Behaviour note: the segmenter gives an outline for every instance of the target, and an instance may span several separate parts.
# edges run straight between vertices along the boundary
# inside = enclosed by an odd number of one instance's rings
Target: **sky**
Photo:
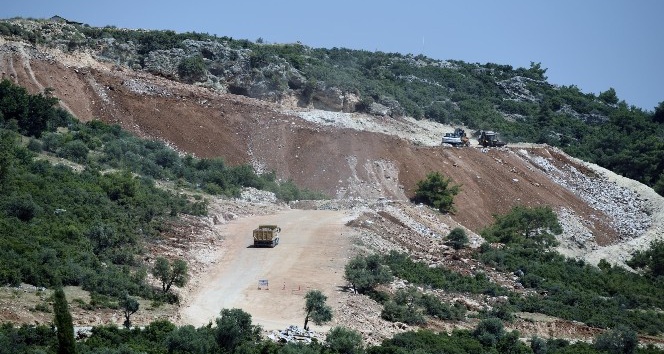
[[[112,25],[120,28],[170,30],[181,32],[192,31],[254,41],[261,37],[266,43],[300,43],[315,48],[345,48],[419,55],[442,60],[460,60],[471,63],[492,63],[528,68],[531,62],[541,63],[551,84],[574,85],[583,92],[597,94],[614,87],[619,98],[629,104],[651,112],[664,98],[664,0],[470,0],[460,1],[382,0],[290,1],[152,0],[6,0],[0,7],[0,18],[48,18],[55,15],[94,26]]]

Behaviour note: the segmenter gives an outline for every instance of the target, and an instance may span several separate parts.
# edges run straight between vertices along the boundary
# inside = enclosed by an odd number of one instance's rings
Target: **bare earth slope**
[[[282,328],[287,324],[300,324],[303,320],[303,293],[314,288],[323,290],[335,310],[335,323],[357,328],[375,342],[395,331],[404,330],[381,320],[375,302],[344,292],[343,267],[355,251],[405,250],[432,264],[444,264],[468,274],[480,266],[460,260],[442,245],[442,239],[454,226],[466,227],[476,245],[481,242],[476,233],[492,222],[492,215],[503,213],[516,205],[549,205],[556,210],[565,228],[560,252],[595,262],[603,258],[621,264],[632,251],[646,247],[652,239],[663,238],[664,199],[645,186],[569,156],[549,146],[514,145],[502,149],[456,148],[439,146],[440,135],[454,128],[424,121],[318,111],[279,106],[235,95],[223,94],[97,61],[85,53],[67,54],[0,39],[0,74],[36,93],[49,86],[62,105],[82,121],[97,119],[117,124],[144,137],[162,139],[180,151],[203,157],[222,157],[230,164],[247,163],[262,171],[275,171],[280,179],[293,179],[298,185],[324,192],[337,199],[329,205],[307,206],[304,202],[274,213],[268,206],[234,201],[214,201],[210,216],[217,221],[188,235],[190,243],[153,251],[188,257],[194,278],[186,289],[180,289],[185,301],[180,310],[169,317],[181,323],[205,324],[214,319],[221,308],[240,307],[252,313],[254,320],[268,328]],[[407,202],[419,182],[431,171],[439,171],[463,186],[455,201],[457,213],[445,217]],[[251,230],[261,223],[277,224],[283,228],[282,244],[273,249],[251,249]],[[515,287],[512,277],[485,270],[496,281],[509,287]],[[271,290],[257,290],[258,279],[269,279]],[[491,299],[476,299],[484,304]]]
[[[42,52],[29,45],[13,42],[0,42],[0,66],[2,74],[35,92],[50,86],[55,96],[61,98],[63,105],[83,121],[97,119],[118,124],[142,136],[163,139],[178,149],[202,157],[221,156],[230,164],[249,163],[261,170],[274,170],[281,179],[294,179],[298,185],[325,192],[334,197],[375,199],[381,197],[405,201],[413,193],[416,183],[432,171],[439,171],[463,185],[462,192],[457,198],[457,220],[470,229],[477,231],[492,222],[492,215],[505,212],[515,204],[550,205],[557,208],[564,208],[583,218],[588,229],[599,237],[598,244],[608,244],[619,238],[606,215],[593,209],[573,191],[555,182],[529,160],[509,149],[493,150],[440,148],[434,136],[446,129],[434,123],[375,118],[357,115],[344,117],[346,124],[336,124],[340,117],[328,116],[326,112],[285,112],[282,107],[239,96],[214,93],[208,90],[97,62],[82,54],[72,56],[57,52]],[[567,166],[570,160],[559,153],[545,147],[538,155]]]

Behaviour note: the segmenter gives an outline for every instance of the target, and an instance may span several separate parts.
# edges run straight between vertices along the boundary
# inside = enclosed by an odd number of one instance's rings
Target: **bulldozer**
[[[470,146],[470,141],[466,134],[464,130],[460,128],[456,128],[453,133],[446,133],[442,139],[442,144],[449,144],[453,146]]]
[[[502,147],[506,145],[507,143],[499,140],[496,132],[490,131],[481,131],[478,140],[479,144],[483,146],[484,147]]]

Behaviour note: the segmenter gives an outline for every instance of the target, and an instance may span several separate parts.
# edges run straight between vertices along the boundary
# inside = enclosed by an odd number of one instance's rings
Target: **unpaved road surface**
[[[251,314],[253,323],[261,325],[266,330],[283,329],[292,324],[302,326],[304,318],[304,296],[309,289],[320,289],[328,298],[328,304],[334,308],[345,284],[342,272],[347,261],[350,241],[344,234],[344,212],[320,210],[288,210],[275,215],[261,216],[239,219],[221,227],[225,239],[218,251],[218,261],[199,281],[199,287],[188,296],[181,314],[181,324],[204,325],[215,319],[223,308],[240,308]],[[275,224],[281,227],[280,244],[274,248],[252,248],[252,231],[260,224]],[[257,289],[260,278],[269,280],[269,289]]]

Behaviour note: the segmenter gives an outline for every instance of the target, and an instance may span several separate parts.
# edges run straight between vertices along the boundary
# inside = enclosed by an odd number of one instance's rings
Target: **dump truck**
[[[279,226],[273,225],[260,225],[258,228],[253,230],[254,247],[270,247],[272,248],[279,244],[279,233],[281,230]]]
[[[498,139],[497,133],[496,133],[492,131],[481,131],[478,140],[479,144],[483,146],[484,147],[501,147],[506,145],[507,143]]]

